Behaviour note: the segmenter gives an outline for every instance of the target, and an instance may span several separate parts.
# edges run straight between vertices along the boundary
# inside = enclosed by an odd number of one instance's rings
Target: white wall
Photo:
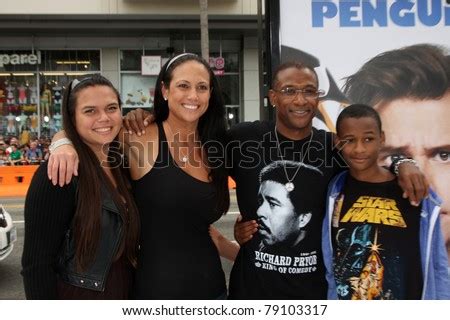
[[[101,66],[102,74],[111,81],[114,86],[119,89],[120,87],[120,77],[119,54],[119,49],[109,48],[107,49],[102,49],[101,54],[101,61],[102,65]]]
[[[258,62],[258,54],[257,37],[244,37],[243,54],[243,72],[242,76],[243,86],[243,95],[244,121],[252,121],[260,119],[259,108],[259,85]]]
[[[94,0],[48,0],[43,1],[33,0],[0,0],[1,14],[199,14],[199,4],[198,0]],[[213,14],[248,15],[257,13],[257,0],[209,0],[209,4],[208,13]]]

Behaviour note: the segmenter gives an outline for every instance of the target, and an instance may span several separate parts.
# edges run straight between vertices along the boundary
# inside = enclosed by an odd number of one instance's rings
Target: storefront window
[[[240,94],[239,53],[222,53],[222,56],[218,53],[211,53],[210,58],[210,65],[215,73],[220,84],[226,109],[228,127],[240,122]]]
[[[86,74],[91,74],[94,72],[89,72],[85,73],[81,72],[73,74],[69,73],[70,72],[64,74],[48,72],[42,72],[39,74],[40,84],[40,104],[41,134],[47,137],[51,137],[57,132],[62,129],[62,117],[61,113],[62,101],[62,97],[66,87],[73,79],[80,79]]]
[[[62,128],[62,118],[61,114],[62,96],[65,87],[72,79],[81,77],[86,74],[90,74],[100,72],[100,50],[49,50],[45,51],[0,51],[0,115],[2,115],[0,123],[0,135],[21,137],[25,131],[30,138],[42,136],[49,137]],[[22,139],[21,144],[25,144],[26,139]]]
[[[100,50],[48,50],[46,51],[42,51],[41,55],[42,57],[41,70],[49,72],[52,71],[64,72],[73,71],[84,72],[89,73],[93,71],[100,71]]]
[[[41,126],[41,134],[45,136],[52,136],[62,128],[62,118],[61,114],[62,100],[63,93],[66,87],[73,79],[80,78],[86,75],[100,72],[100,50],[48,50],[42,52],[42,63],[40,67],[39,79],[40,87],[40,104]]]
[[[240,102],[239,87],[239,74],[225,74],[221,76],[217,76],[222,92],[225,105],[239,106]]]
[[[240,105],[239,82],[239,74],[226,74],[222,76],[218,76],[218,80],[221,87],[222,92],[224,101],[226,107],[227,119],[228,126],[230,127],[235,124],[240,122]]]
[[[121,96],[123,103],[123,114],[137,108],[145,108],[149,109],[153,108],[153,105],[157,75],[150,76],[141,74],[141,59],[142,55],[151,56],[160,56],[162,60],[162,65],[166,62],[168,58],[164,52],[156,50],[147,50],[143,52],[142,50],[122,50],[120,53],[121,79]]]
[[[34,134],[38,135],[38,112],[37,108],[38,104],[38,90],[36,82],[36,73],[20,73],[16,72],[8,75],[3,73],[0,77],[0,112],[2,116],[2,122],[0,128],[0,134],[19,137],[23,130],[27,130]]]
[[[121,96],[124,108],[128,108],[128,110],[124,110],[125,115],[129,111],[136,108],[153,108],[154,95],[157,76],[143,76],[139,74],[122,74],[121,79]]]

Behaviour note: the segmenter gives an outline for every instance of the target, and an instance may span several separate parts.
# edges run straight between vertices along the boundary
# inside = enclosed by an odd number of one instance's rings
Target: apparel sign
[[[6,65],[25,65],[23,64],[37,65],[41,63],[41,54],[38,50],[36,54],[0,54],[0,68],[5,66]]]

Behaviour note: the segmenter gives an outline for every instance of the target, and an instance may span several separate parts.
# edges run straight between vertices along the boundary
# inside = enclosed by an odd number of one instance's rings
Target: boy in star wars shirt
[[[327,214],[324,220],[322,245],[328,285],[328,298],[333,299],[371,300],[376,299],[450,299],[450,283],[447,271],[446,251],[440,228],[438,198],[432,191],[419,207],[414,207],[404,198],[394,175],[377,164],[378,155],[384,141],[384,134],[381,129],[381,121],[376,111],[367,105],[350,105],[339,115],[337,122],[337,134],[343,157],[349,166],[349,170],[338,175],[330,184],[328,195]]]

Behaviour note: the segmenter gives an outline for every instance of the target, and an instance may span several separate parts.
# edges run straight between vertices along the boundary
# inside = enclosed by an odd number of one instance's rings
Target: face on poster
[[[307,1],[289,0],[280,0],[280,31],[279,29],[281,61],[306,58],[309,62],[313,61],[319,78],[320,87],[328,93],[320,105],[321,119],[315,119],[314,126],[334,131],[334,124],[339,112],[346,106],[342,93],[346,78],[356,73],[375,56],[390,51],[418,44],[428,44],[441,47],[446,55],[450,55],[450,4],[445,0],[311,0]],[[448,249],[450,247],[450,87],[438,98],[416,98],[405,96],[373,104],[382,118],[386,139],[386,146],[380,158],[380,163],[389,164],[391,158],[399,154],[403,154],[414,158],[431,183],[432,187],[442,199],[441,222]]]

